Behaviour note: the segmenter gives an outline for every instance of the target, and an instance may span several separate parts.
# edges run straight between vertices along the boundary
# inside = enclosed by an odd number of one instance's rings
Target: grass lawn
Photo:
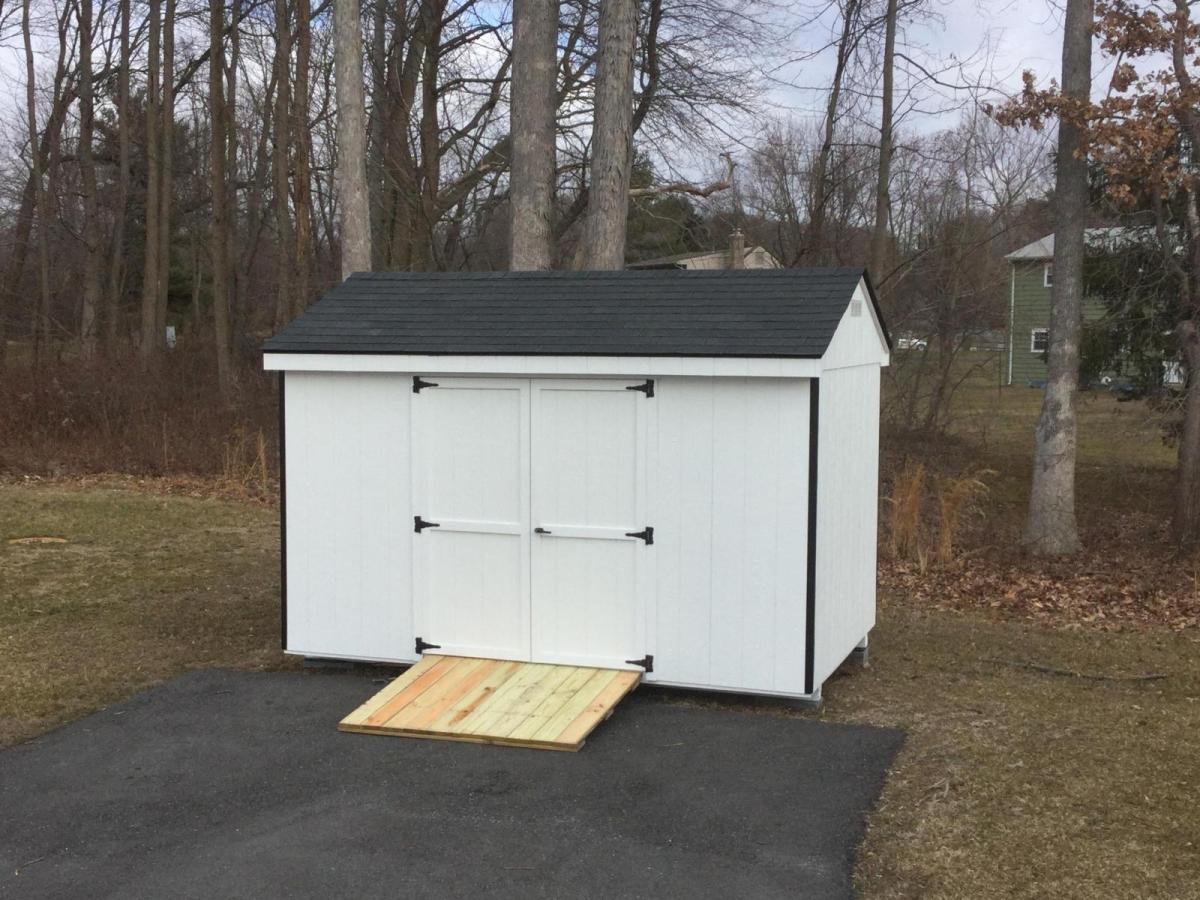
[[[269,667],[280,666],[278,602],[278,534],[276,510],[264,506],[169,496],[129,490],[0,485],[0,745],[17,742],[191,668],[212,666]],[[66,543],[11,543],[30,537],[66,538]]]

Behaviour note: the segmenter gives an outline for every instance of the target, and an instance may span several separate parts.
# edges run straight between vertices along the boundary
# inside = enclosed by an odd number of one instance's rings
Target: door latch
[[[641,659],[629,660],[624,661],[626,664],[636,666],[643,668],[646,673],[653,673],[653,655],[648,654]]]
[[[419,514],[414,517],[414,531],[417,533],[421,533],[424,528],[435,528],[440,527],[440,523],[431,522],[424,520]]]
[[[635,532],[625,533],[625,536],[640,539],[644,541],[646,545],[652,545],[654,542],[654,528],[649,526],[648,526],[641,531]]]
[[[550,530],[540,526],[534,528],[534,533],[542,535],[549,535],[553,533]]]

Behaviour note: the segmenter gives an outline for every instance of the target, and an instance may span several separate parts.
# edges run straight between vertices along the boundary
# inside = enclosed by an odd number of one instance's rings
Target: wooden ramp
[[[421,660],[340,722],[341,731],[575,751],[582,746],[587,735],[610,714],[614,706],[639,683],[641,672],[633,671],[426,654]]]

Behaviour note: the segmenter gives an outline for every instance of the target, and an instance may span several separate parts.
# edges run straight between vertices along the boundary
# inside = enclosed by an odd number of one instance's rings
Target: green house
[[[1047,375],[1046,359],[1053,278],[1054,235],[1050,234],[1010,253],[1005,258],[1010,262],[1011,278],[1009,320],[1005,365],[1005,380],[1008,385],[1041,386]],[[1105,309],[1100,301],[1085,298],[1083,312],[1085,322],[1100,319]],[[1114,229],[1087,229],[1088,244],[1104,243]]]

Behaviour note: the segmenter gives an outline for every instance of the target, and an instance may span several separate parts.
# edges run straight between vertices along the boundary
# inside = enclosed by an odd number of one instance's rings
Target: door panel
[[[535,380],[532,385],[532,523],[543,532],[533,535],[531,611],[533,660],[581,665],[624,666],[625,660],[644,655],[644,610],[640,577],[647,548],[642,540],[627,536],[644,528],[644,395],[627,389],[626,381]]]
[[[425,388],[413,397],[414,437],[414,512],[432,525],[414,534],[414,569],[417,636],[441,646],[441,653],[515,659],[529,659],[529,382],[525,379],[438,378],[436,387]]]

